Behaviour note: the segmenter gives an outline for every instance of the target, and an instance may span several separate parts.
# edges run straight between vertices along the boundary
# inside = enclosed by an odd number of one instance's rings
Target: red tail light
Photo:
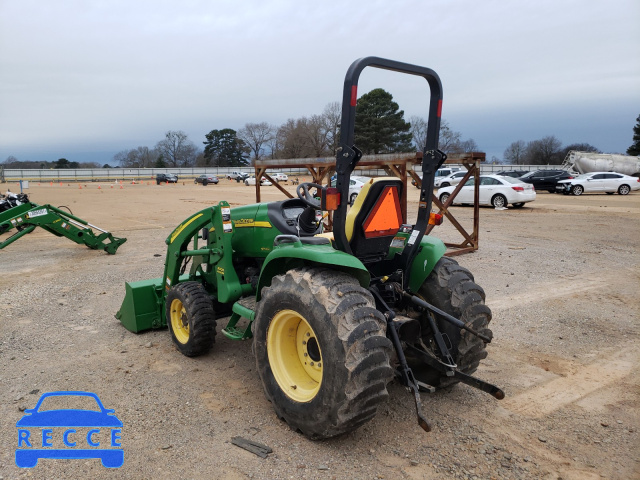
[[[510,188],[514,189],[513,190],[517,191],[521,192],[519,191],[524,191],[524,188],[520,186],[514,186]]]
[[[572,179],[575,177],[569,176],[568,179]]]
[[[429,218],[428,224],[431,225],[441,225],[443,222],[443,217],[441,214],[437,214],[433,212],[431,212]]]

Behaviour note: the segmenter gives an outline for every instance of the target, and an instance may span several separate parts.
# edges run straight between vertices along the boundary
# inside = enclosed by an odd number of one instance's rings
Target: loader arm
[[[95,226],[72,214],[50,205],[39,205],[31,202],[27,202],[0,213],[0,235],[15,228],[18,231],[0,243],[0,250],[40,227],[57,236],[63,236],[79,244],[85,245],[92,249],[103,250],[110,254],[115,254],[120,245],[126,242],[126,238],[115,237],[107,231]]]

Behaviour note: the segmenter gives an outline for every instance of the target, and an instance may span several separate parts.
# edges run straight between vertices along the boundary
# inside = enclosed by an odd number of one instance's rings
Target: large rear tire
[[[491,310],[484,304],[485,298],[484,290],[476,284],[472,273],[449,257],[443,257],[438,262],[417,293],[427,302],[470,325],[473,329],[492,338],[492,333],[488,326],[491,319]],[[435,315],[436,323],[442,334],[446,336],[448,348],[460,371],[467,374],[475,372],[481,360],[487,357],[486,346],[483,341],[465,330],[462,334],[459,328]],[[449,377],[423,364],[415,363],[408,357],[417,379],[435,387],[446,387],[459,382],[455,378]],[[435,344],[432,333],[428,329],[425,319],[428,312],[422,312],[423,343],[435,352]]]
[[[186,356],[191,357],[199,356],[209,351],[215,342],[216,328],[216,320],[213,305],[213,301],[201,283],[197,282],[182,282],[170,289],[166,301],[166,321],[170,331],[172,339],[178,350]]]
[[[321,268],[301,268],[273,278],[271,286],[262,290],[262,298],[258,304],[254,325],[254,349],[257,367],[266,396],[272,403],[277,415],[294,428],[313,440],[333,437],[354,430],[374,417],[378,407],[388,396],[386,384],[392,380],[393,371],[389,363],[389,355],[392,345],[385,335],[386,321],[380,312],[375,309],[372,295],[352,277],[343,273]]]

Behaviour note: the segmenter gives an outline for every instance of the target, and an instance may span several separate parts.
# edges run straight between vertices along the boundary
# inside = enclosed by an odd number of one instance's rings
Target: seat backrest
[[[401,199],[403,185],[400,179],[393,177],[380,177],[369,180],[362,188],[346,217],[345,232],[353,254],[365,264],[378,262],[386,258],[391,242],[403,223],[400,199]]]

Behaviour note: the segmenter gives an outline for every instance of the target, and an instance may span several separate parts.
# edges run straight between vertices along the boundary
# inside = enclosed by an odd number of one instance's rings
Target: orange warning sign
[[[395,235],[398,231],[403,222],[402,218],[399,195],[397,187],[393,186],[386,186],[371,212],[368,216],[363,225],[365,238],[371,238],[385,236]]]

